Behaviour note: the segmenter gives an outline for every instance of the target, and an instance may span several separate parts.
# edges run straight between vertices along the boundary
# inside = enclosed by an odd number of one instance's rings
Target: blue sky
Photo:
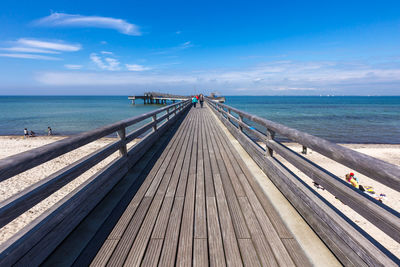
[[[0,2],[0,94],[103,95],[118,95],[137,94],[147,90],[187,94],[216,91],[226,95],[315,95],[324,94],[347,95],[400,95],[400,1],[394,1],[319,1],[105,1],[7,1]]]

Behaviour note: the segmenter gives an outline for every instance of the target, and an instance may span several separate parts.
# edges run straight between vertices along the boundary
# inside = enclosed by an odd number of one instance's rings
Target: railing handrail
[[[213,104],[234,112],[241,116],[281,135],[286,137],[319,153],[331,159],[357,171],[397,191],[400,191],[400,167],[398,166],[347,148],[326,140],[283,125],[248,113],[227,105],[212,101]]]
[[[28,170],[57,157],[94,141],[125,128],[165,111],[183,104],[189,100],[184,101],[172,104],[141,115],[130,118],[108,125],[89,131],[72,136],[46,145],[8,157],[0,160],[0,182],[27,170]]]

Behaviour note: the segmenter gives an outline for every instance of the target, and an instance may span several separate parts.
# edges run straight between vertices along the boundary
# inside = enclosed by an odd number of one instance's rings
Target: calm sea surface
[[[400,143],[400,97],[314,97],[248,96],[226,96],[227,104],[251,113],[285,125],[335,142],[354,143]],[[48,126],[52,127],[54,133],[61,135],[69,135],[89,130],[127,118],[139,115],[143,113],[161,107],[157,105],[145,105],[139,104],[132,106],[126,96],[23,96],[0,96],[0,135],[22,135],[25,127],[36,132],[40,135],[44,135]]]

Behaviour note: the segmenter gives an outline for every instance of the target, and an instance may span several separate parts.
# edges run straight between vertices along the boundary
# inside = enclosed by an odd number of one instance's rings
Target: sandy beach
[[[37,167],[0,183],[0,201],[5,200],[18,192],[64,167],[115,140],[112,138],[103,138]],[[9,238],[19,230],[38,216],[44,211],[63,197],[112,160],[118,156],[118,151],[111,156],[88,171],[63,188],[46,199],[0,230],[0,244]],[[400,247],[398,243],[386,235],[332,195],[325,190],[318,189],[314,187],[310,179],[288,163],[289,168],[301,178],[305,181],[315,190],[366,231],[397,256],[400,257]],[[0,136],[0,158],[4,158],[28,150],[65,138],[66,137],[37,137],[24,139],[22,136]],[[400,145],[374,144],[345,144],[343,146],[375,157],[394,164],[400,165]],[[356,172],[355,173],[360,180],[360,184],[372,186],[378,194],[382,193],[386,194],[387,198],[383,203],[400,212],[400,193],[395,191]],[[315,162],[329,171],[343,178],[345,174],[354,171],[331,160],[309,149],[305,157]],[[297,144],[289,143],[285,144],[297,152],[301,152],[301,146]]]
[[[87,155],[99,149],[116,140],[115,138],[103,138],[75,150],[65,154],[46,163],[24,172],[0,183],[0,202],[21,191],[31,185]],[[61,199],[110,162],[118,156],[118,152],[116,152],[78,177],[73,181],[41,202],[1,229],[0,230],[0,244],[2,243],[37,217],[48,208]],[[32,137],[24,139],[22,136],[0,136],[0,158],[4,158],[13,155],[38,147],[66,138],[66,136],[46,136]],[[135,141],[129,144],[128,147],[133,145]]]
[[[285,165],[323,197],[379,242],[385,247],[398,257],[400,257],[400,244],[394,240],[357,213],[348,206],[344,204],[333,195],[326,190],[318,189],[313,185],[314,181],[277,155],[275,156],[285,164]],[[300,154],[308,159],[316,163],[320,166],[344,180],[346,174],[351,172],[355,173],[355,176],[360,180],[360,184],[366,186],[372,186],[378,195],[382,193],[386,194],[386,199],[383,200],[383,203],[397,211],[400,211],[400,193],[367,177],[320,154],[308,148],[307,155]],[[341,144],[343,146],[351,149],[385,161],[393,164],[400,165],[400,145],[384,144]],[[302,146],[294,143],[285,143],[286,146],[299,153],[302,151]]]

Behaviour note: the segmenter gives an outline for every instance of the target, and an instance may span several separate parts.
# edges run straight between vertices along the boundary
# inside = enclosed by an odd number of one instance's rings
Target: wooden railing
[[[346,217],[326,201],[314,193],[312,189],[274,157],[275,152],[287,161],[323,187],[343,202],[372,223],[396,241],[400,243],[400,217],[398,212],[372,198],[358,189],[354,188],[338,177],[290,149],[275,139],[276,133],[315,151],[333,160],[359,172],[395,190],[400,192],[400,167],[343,147],[323,139],[250,114],[229,106],[206,99],[211,108],[245,149],[327,245],[341,261],[344,265],[383,265],[388,266],[400,264],[399,260],[387,250],[377,246],[375,241]],[[253,136],[265,143],[265,147],[260,146],[255,139],[249,136]],[[248,125],[244,120],[252,121],[252,126]],[[256,128],[267,130],[262,132]]]
[[[53,174],[0,203],[0,227],[4,226],[85,172],[115,152],[119,150],[120,156],[90,178],[69,194],[0,246],[0,266],[9,266],[14,264],[29,251],[34,248],[37,252],[34,261],[29,263],[40,262],[47,257],[50,252],[64,239],[143,155],[154,143],[191,105],[190,101],[183,101],[128,119],[110,125],[77,135],[25,152],[0,160],[0,182],[7,179],[101,138],[117,133],[118,140],[90,154]],[[149,118],[153,120],[126,134],[127,127],[144,122]],[[145,136],[128,150],[126,145],[135,139],[144,135]],[[51,238],[44,238],[51,232]]]

